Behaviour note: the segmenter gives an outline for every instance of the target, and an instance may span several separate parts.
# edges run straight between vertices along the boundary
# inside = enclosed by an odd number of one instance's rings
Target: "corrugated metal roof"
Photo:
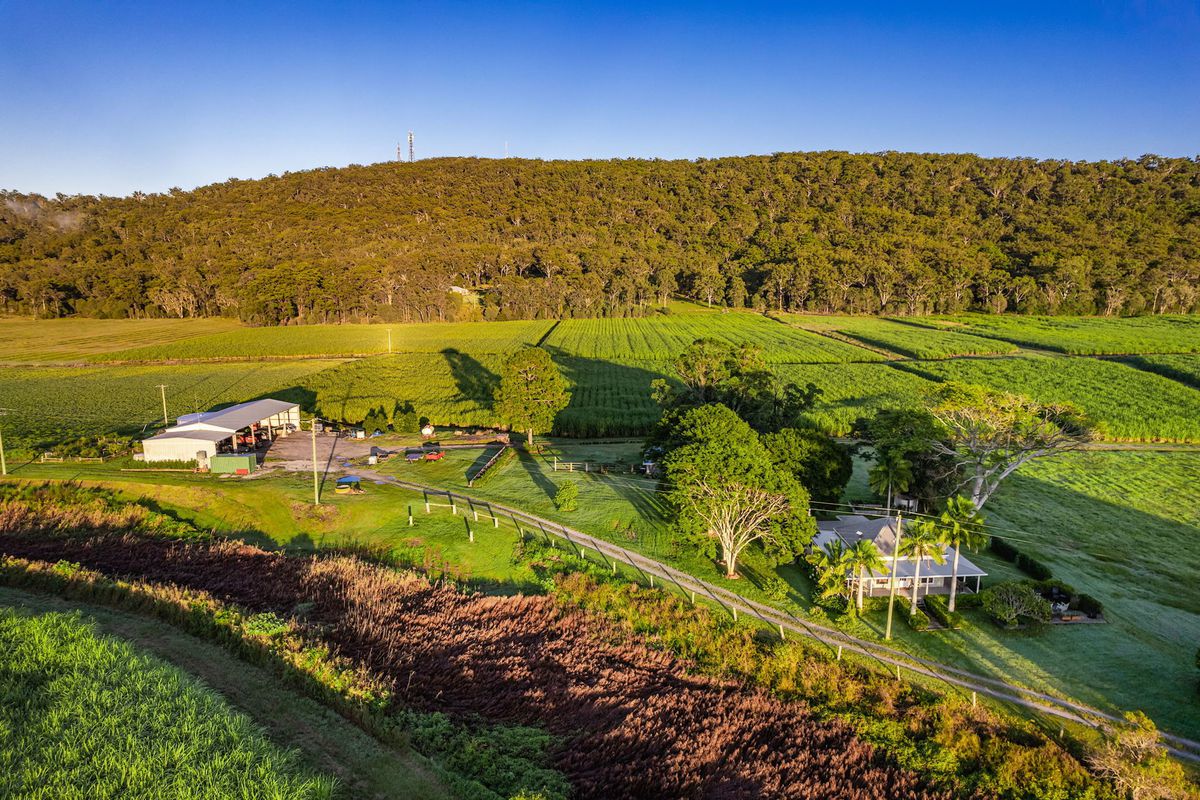
[[[168,433],[176,431],[193,430],[203,425],[214,430],[224,430],[231,434],[236,431],[298,407],[296,403],[267,398],[239,404],[217,411],[185,415],[179,419],[179,423],[174,428],[168,429]]]
[[[158,434],[146,441],[189,440],[212,442],[218,442],[231,437],[232,432],[220,430],[179,430],[172,428]]]

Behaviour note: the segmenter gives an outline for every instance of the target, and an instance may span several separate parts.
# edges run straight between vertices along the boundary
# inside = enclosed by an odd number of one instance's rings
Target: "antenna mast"
[[[414,162],[414,135],[413,131],[408,131],[408,158],[409,162]]]

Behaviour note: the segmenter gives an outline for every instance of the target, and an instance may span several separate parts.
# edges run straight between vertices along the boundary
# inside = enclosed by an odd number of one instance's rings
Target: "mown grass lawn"
[[[1055,575],[1105,602],[1109,625],[1050,626],[1039,631],[1003,632],[978,612],[968,612],[971,627],[957,632],[913,633],[898,616],[893,627],[899,645],[946,662],[1111,709],[1143,708],[1163,727],[1191,737],[1200,736],[1200,712],[1192,657],[1200,643],[1200,594],[1190,588],[1200,571],[1200,511],[1200,453],[1088,452],[1029,467],[1012,478],[985,511],[996,527],[1018,529],[1021,533],[998,531],[1051,566]],[[523,455],[473,489],[465,484],[482,451],[453,451],[441,462],[388,466],[394,474],[523,508],[668,562],[704,578],[760,600],[767,600],[757,584],[772,569],[754,553],[743,562],[743,579],[727,582],[711,559],[672,541],[663,500],[654,482],[628,475],[553,471],[553,460],[632,461],[638,454],[637,444],[586,445],[557,442],[543,456]],[[796,613],[823,616],[811,603],[812,587],[800,566],[786,565],[776,570],[795,590],[783,605]],[[859,636],[882,639],[886,613],[878,609],[859,619],[834,620]],[[1011,565],[985,552],[969,555],[990,574],[985,584],[1024,577]],[[567,513],[554,509],[553,495],[566,480],[580,484],[579,510]],[[866,495],[864,467],[860,462],[850,488],[859,497]]]
[[[279,749],[249,717],[231,708],[225,700],[186,673],[122,641],[99,633],[93,624],[75,613],[40,613],[0,606],[0,763],[0,795],[7,797],[170,798],[330,798],[334,792],[334,780],[307,768],[295,752]]]

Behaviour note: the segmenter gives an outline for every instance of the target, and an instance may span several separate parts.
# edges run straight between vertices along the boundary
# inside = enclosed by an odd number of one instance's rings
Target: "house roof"
[[[298,408],[298,404],[285,401],[267,398],[238,404],[218,411],[203,412],[183,415],[177,421],[177,425],[167,431],[198,430],[227,431],[228,435],[266,419],[289,411],[294,408]]]
[[[189,440],[209,442],[218,442],[231,437],[232,431],[198,429],[192,430],[179,430],[171,428],[156,435],[145,441],[160,442],[171,440]]]
[[[897,522],[892,516],[872,520],[862,515],[844,515],[834,522],[822,522],[818,524],[818,533],[813,540],[813,546],[820,547],[839,539],[845,546],[852,546],[862,540],[872,540],[888,564],[886,569],[872,573],[873,578],[889,576],[894,553]],[[953,550],[947,546],[943,548],[944,564],[939,564],[929,557],[921,561],[921,576],[926,577],[950,577],[953,573]],[[958,571],[959,578],[982,576],[988,574],[960,553]],[[897,578],[913,577],[915,570],[915,562],[902,556],[895,565]]]

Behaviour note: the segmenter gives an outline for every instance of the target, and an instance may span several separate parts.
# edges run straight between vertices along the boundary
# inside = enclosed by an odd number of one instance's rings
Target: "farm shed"
[[[263,431],[270,440],[300,427],[300,412],[297,404],[275,399],[264,399],[238,404],[222,410],[182,415],[174,426],[142,442],[146,462],[196,460],[201,453],[209,459],[223,450],[235,450],[238,438],[256,437]]]

